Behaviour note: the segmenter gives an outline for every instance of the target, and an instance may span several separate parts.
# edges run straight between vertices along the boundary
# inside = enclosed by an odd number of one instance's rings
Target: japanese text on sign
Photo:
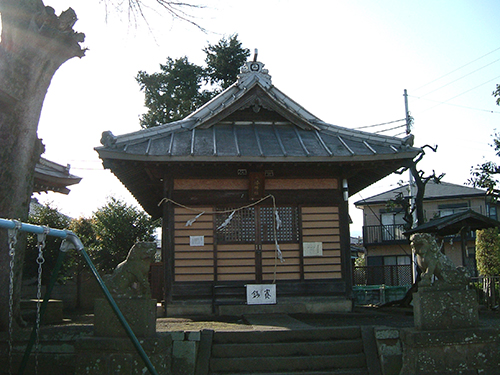
[[[247,291],[247,304],[276,304],[276,284],[253,284],[251,285],[246,285]]]

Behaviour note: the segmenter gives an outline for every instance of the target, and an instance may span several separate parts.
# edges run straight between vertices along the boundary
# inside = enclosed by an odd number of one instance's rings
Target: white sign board
[[[247,305],[262,304],[276,304],[276,284],[254,284],[252,285],[246,285],[247,293]]]
[[[304,242],[303,245],[303,255],[304,257],[308,257],[323,256],[323,253],[322,242]]]
[[[204,236],[190,236],[190,246],[194,247],[195,246],[204,246]]]

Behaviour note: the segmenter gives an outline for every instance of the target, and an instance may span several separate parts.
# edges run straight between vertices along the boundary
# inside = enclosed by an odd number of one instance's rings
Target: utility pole
[[[406,135],[407,135],[411,134],[411,130],[412,120],[408,107],[408,96],[407,91],[408,90],[404,89],[404,95],[405,105],[405,109],[406,129]]]
[[[409,176],[410,198],[410,208],[412,212],[413,219],[412,228],[421,223],[417,223],[417,214],[415,208],[415,196],[416,196],[414,179],[409,168]],[[406,127],[406,134],[408,137],[411,133],[411,130],[413,119],[410,115],[408,103],[408,97],[407,90],[404,88],[405,111]]]
[[[416,196],[414,179],[410,169],[409,170],[410,206],[410,209],[412,213],[412,229],[417,225],[417,215],[415,207],[415,196]],[[411,127],[413,120],[410,115],[408,103],[408,97],[407,90],[404,88],[405,113],[406,125],[406,134],[408,137],[411,133]],[[412,271],[413,281],[415,284],[417,275],[415,253],[414,255],[412,251],[412,265],[413,263]]]

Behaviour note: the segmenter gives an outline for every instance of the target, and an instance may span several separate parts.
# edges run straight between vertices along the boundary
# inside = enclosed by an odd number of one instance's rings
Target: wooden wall
[[[340,233],[339,228],[339,209],[336,207],[302,207],[302,237],[303,243],[308,242],[321,242],[323,249],[323,255],[315,257],[304,257],[304,280],[317,279],[341,279],[341,263]]]
[[[186,226],[187,221],[193,219],[199,212],[203,211],[212,212],[212,207],[197,207],[198,212],[193,211],[177,207],[175,210],[175,237],[174,241],[175,247],[174,259],[175,269],[174,282],[195,281],[214,281],[214,241],[213,214],[204,214],[200,217],[190,226]],[[204,236],[204,246],[190,246],[190,236]]]
[[[198,212],[176,207],[175,212],[175,221],[174,282],[187,282],[191,281],[206,282],[245,281],[252,282],[256,280],[256,245],[252,243],[234,244],[214,244],[214,227],[213,207],[197,207]],[[274,244],[263,244],[261,248],[262,266],[262,282],[271,282],[275,280],[301,280],[342,279],[339,225],[339,209],[335,207],[301,207],[301,241],[297,243],[279,243],[285,262],[276,259],[276,249]],[[302,244],[306,242],[321,242],[323,251],[322,256],[302,257]],[[190,236],[204,236],[204,246],[190,246]],[[186,222],[196,216],[199,211],[207,211],[190,226],[186,226]]]

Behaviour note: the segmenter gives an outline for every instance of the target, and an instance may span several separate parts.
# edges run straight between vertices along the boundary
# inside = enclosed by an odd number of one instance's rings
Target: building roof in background
[[[66,186],[77,184],[81,181],[81,177],[76,176],[69,173],[70,165],[64,166],[48,160],[41,157],[35,168],[35,173],[34,192],[38,193],[52,191],[67,195],[70,191]]]
[[[436,200],[456,198],[473,197],[479,197],[487,195],[485,190],[484,190],[461,185],[444,182],[436,183],[434,181],[430,181],[426,186],[424,200]],[[409,184],[405,185],[373,196],[359,201],[355,202],[356,206],[361,207],[365,205],[380,204],[385,203],[390,200],[395,198],[397,195],[402,193],[406,197],[410,196]]]
[[[463,230],[472,231],[495,227],[500,227],[500,222],[491,218],[485,216],[475,211],[469,209],[469,210],[464,211],[431,220],[406,232],[405,234],[422,233],[433,233],[441,236],[445,236],[458,234]]]

